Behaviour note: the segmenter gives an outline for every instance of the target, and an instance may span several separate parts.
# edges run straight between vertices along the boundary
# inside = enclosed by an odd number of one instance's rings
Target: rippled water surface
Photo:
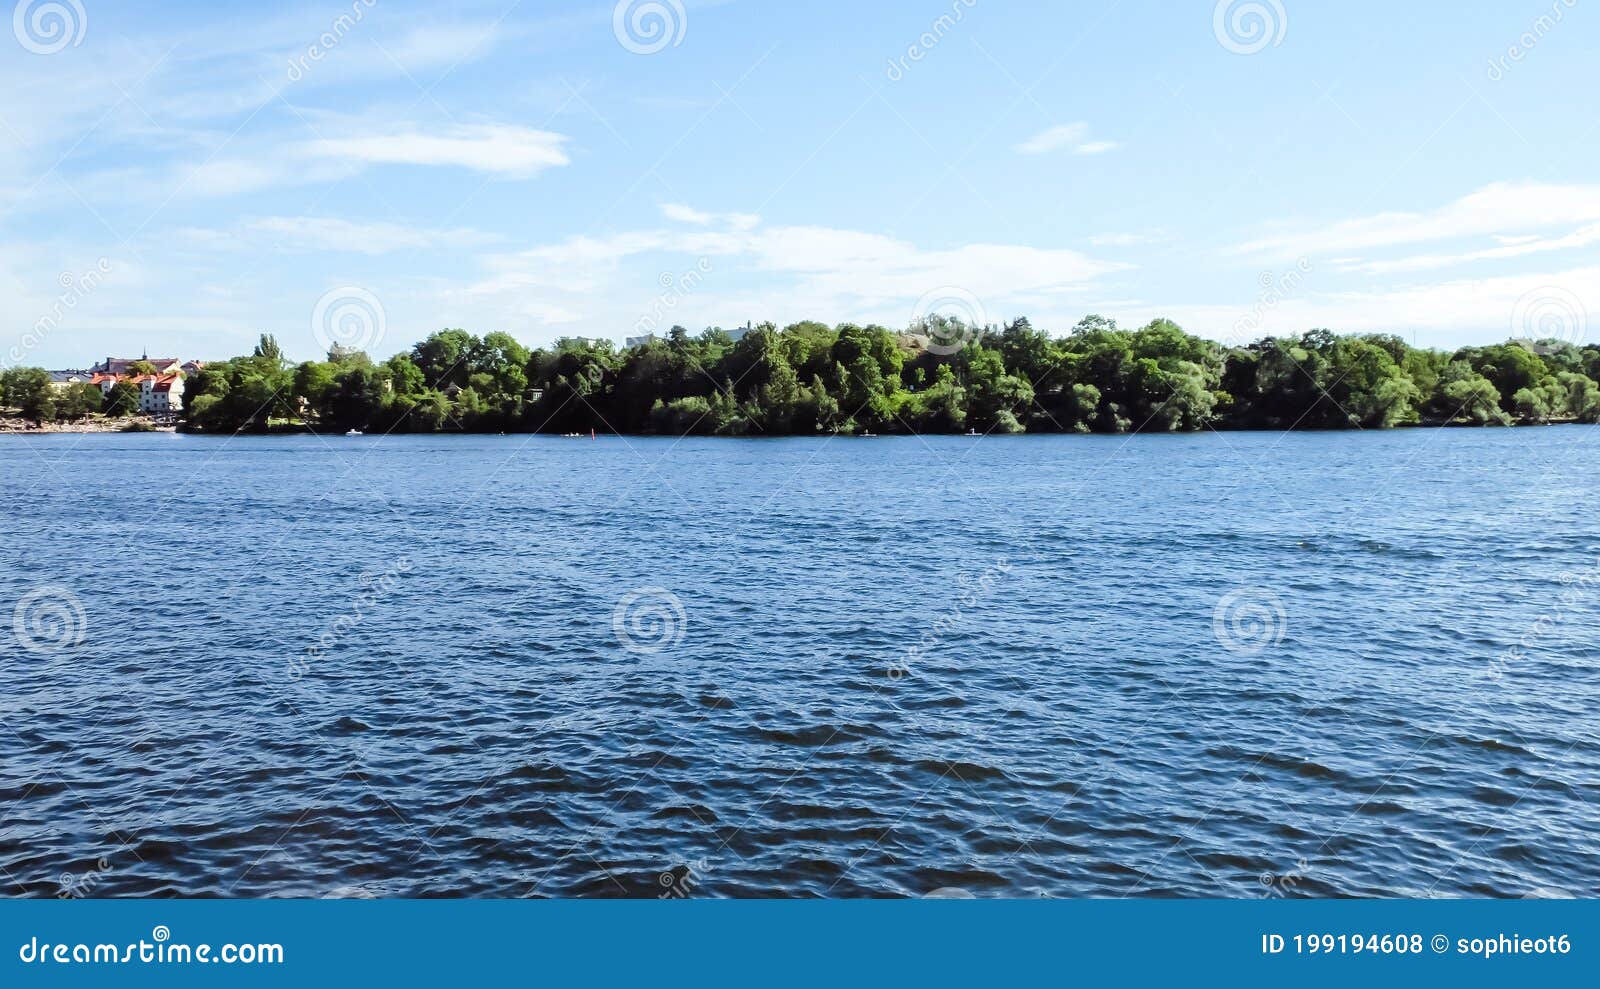
[[[1253,896],[1600,895],[1600,516],[1595,511],[1600,447],[1585,426],[1538,429],[1138,437],[904,438],[759,441],[454,437],[217,439],[163,435],[0,437],[0,620],[0,740],[0,881],[11,895],[436,896]]]

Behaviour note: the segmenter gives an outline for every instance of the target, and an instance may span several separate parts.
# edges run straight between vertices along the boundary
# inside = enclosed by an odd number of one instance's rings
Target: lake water
[[[0,881],[10,895],[435,896],[1600,896],[1600,515],[1595,511],[1600,448],[1587,426],[1537,429],[1177,436],[736,440],[515,437],[212,438],[147,435],[0,437]]]

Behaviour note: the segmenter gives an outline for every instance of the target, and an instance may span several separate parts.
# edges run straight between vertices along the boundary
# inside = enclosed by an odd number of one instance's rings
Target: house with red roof
[[[125,380],[139,388],[140,398],[139,411],[143,413],[173,413],[183,409],[184,380],[186,373],[197,373],[204,366],[195,361],[183,362],[175,358],[108,358],[92,367],[90,382],[100,387],[103,393],[109,393],[114,384]],[[135,373],[136,365],[147,364],[155,369],[155,373]]]

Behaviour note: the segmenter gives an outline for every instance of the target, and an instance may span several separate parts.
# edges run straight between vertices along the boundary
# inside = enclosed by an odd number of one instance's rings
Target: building
[[[646,345],[655,341],[669,341],[669,335],[651,332],[643,335],[625,338],[625,346],[629,349]],[[748,321],[744,326],[723,330],[733,342],[737,342],[753,330],[752,326]]]
[[[99,387],[107,395],[118,381],[126,381],[139,389],[139,412],[149,414],[175,413],[182,410],[186,375],[198,373],[204,365],[196,361],[183,362],[175,358],[108,358],[90,369],[88,381]],[[155,369],[155,373],[134,374],[135,366],[144,363]]]
[[[46,372],[50,375],[50,384],[53,388],[61,390],[76,384],[90,383],[93,377],[93,372],[86,370],[62,370]]]
[[[145,376],[140,383],[141,395],[140,400],[142,412],[161,414],[181,411],[183,407],[182,401],[185,388],[183,373],[179,373],[163,376]]]
[[[93,366],[90,371],[94,373],[119,377],[129,376],[133,366],[142,362],[150,364],[158,375],[187,369],[187,365],[175,358],[165,358],[151,359],[146,356],[139,358],[116,358],[108,357],[102,362]]]

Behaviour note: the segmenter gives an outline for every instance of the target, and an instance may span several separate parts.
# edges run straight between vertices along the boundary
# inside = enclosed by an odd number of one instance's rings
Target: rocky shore
[[[148,420],[140,418],[117,418],[91,417],[75,422],[51,423],[39,424],[14,415],[0,415],[0,434],[19,434],[30,435],[133,432],[174,432],[174,427],[153,425]]]

